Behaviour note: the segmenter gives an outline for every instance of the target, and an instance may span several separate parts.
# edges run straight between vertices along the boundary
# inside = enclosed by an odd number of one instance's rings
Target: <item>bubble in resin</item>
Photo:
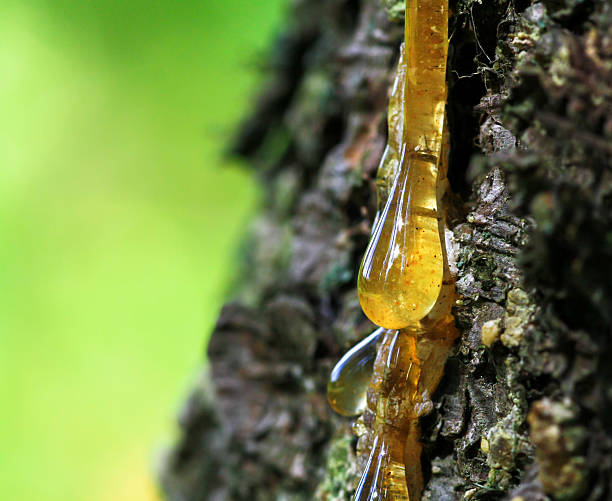
[[[361,414],[366,407],[366,395],[377,352],[377,345],[387,331],[383,328],[379,328],[348,351],[335,366],[331,373],[327,388],[327,397],[332,408],[339,414],[346,416],[355,416]]]

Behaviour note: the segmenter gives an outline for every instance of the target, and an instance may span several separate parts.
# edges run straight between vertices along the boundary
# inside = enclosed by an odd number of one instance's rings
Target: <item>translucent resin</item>
[[[377,346],[385,333],[385,329],[379,328],[356,345],[343,356],[335,366],[331,373],[327,388],[327,396],[329,404],[339,414],[346,416],[355,416],[363,413],[366,407],[366,395],[372,373],[374,363],[377,353]]]
[[[401,329],[416,323],[431,310],[440,292],[443,272],[442,244],[438,224],[440,217],[437,198],[438,169],[442,144],[446,90],[445,74],[446,70],[448,10],[447,0],[435,0],[428,2],[411,2],[406,9],[406,30],[404,71],[398,71],[398,88],[403,82],[403,123],[399,145],[397,129],[389,136],[389,144],[381,165],[386,171],[379,175],[379,199],[385,196],[380,187],[385,185],[383,181],[393,170],[393,156],[396,150],[399,154],[399,166],[385,204],[378,217],[360,269],[358,284],[359,298],[364,312],[375,324],[390,329]],[[389,122],[401,114],[394,99],[402,97],[400,91],[395,89],[390,103]]]
[[[440,381],[448,354],[457,335],[452,316],[447,316],[445,320],[430,326],[426,329],[409,329],[387,333],[383,340],[375,362],[367,398],[368,408],[364,416],[364,421],[374,437],[365,470],[355,496],[355,501],[416,501],[420,499],[423,488],[423,480],[420,460],[421,452],[419,418],[432,411],[433,405],[430,398]]]
[[[445,128],[446,73],[448,8],[447,0],[416,0],[406,5],[406,38],[389,104],[389,139],[377,175],[378,211],[370,241],[361,265],[358,281],[359,300],[366,315],[376,324],[385,329],[373,366],[367,393],[359,450],[369,457],[355,496],[355,501],[419,501],[423,488],[419,418],[433,410],[431,398],[441,379],[447,357],[458,334],[451,311],[455,296],[454,281],[449,268],[445,242],[445,209],[443,201],[449,185],[446,178],[448,147],[448,134]],[[337,374],[333,374],[328,398],[333,407],[343,414],[363,408],[363,377],[353,377],[347,367],[357,365],[358,360],[372,361],[372,347],[378,343],[365,340],[344,357]]]
[[[419,321],[431,310],[439,295],[443,272],[443,259],[438,224],[438,214],[436,197],[437,157],[419,152],[408,152],[404,149],[401,161],[401,169],[394,182],[385,206],[379,217],[361,266],[358,283],[359,299],[364,312],[373,323],[389,329],[400,329]]]
[[[396,87],[391,97],[389,118],[403,115],[400,140],[398,125],[390,136],[377,178],[378,197],[386,201],[379,212],[359,273],[358,289],[360,302],[366,315],[376,324],[396,332],[389,331],[380,345],[367,394],[367,408],[363,416],[369,447],[367,464],[355,496],[355,501],[419,501],[423,488],[419,418],[432,410],[431,396],[439,384],[450,349],[458,334],[451,311],[455,293],[445,248],[445,228],[443,198],[448,186],[446,178],[448,141],[445,125],[446,74],[448,8],[447,0],[415,1],[406,5],[406,33],[404,71],[398,71],[398,81],[404,79],[401,112],[394,99],[401,94]],[[390,174],[394,182],[388,184]],[[394,162],[398,153],[399,163]]]

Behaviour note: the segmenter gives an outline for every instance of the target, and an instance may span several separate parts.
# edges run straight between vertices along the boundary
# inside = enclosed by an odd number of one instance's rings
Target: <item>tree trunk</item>
[[[612,9],[606,0],[547,0],[529,5],[526,0],[460,0],[452,5],[448,111],[451,137],[450,181],[457,198],[450,222],[454,234],[460,296],[454,311],[461,334],[434,399],[434,411],[422,420],[426,489],[422,499],[595,500],[612,500],[612,332],[612,170]],[[326,403],[326,384],[331,368],[344,351],[374,329],[361,313],[356,292],[356,276],[375,210],[375,172],[386,141],[386,104],[402,40],[403,0],[294,0],[287,29],[270,54],[269,80],[250,119],[245,122],[231,149],[255,166],[265,191],[265,201],[244,251],[244,269],[233,301],[223,308],[208,347],[210,374],[195,388],[180,417],[182,435],[162,464],[160,478],[170,501],[263,500],[351,500],[364,462],[356,453],[351,420],[335,415]]]

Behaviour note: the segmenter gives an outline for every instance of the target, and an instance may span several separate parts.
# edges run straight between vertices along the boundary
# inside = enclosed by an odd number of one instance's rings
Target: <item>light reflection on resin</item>
[[[377,203],[377,211],[373,228],[377,227],[376,223],[386,204],[389,194],[391,188],[399,170],[400,158],[400,151],[403,141],[404,107],[403,103],[405,87],[405,46],[403,43],[400,49],[400,57],[396,74],[389,101],[387,114],[388,126],[388,141],[377,170],[376,181]]]
[[[366,409],[366,395],[372,372],[377,352],[377,346],[385,333],[385,329],[379,328],[348,351],[335,366],[331,373],[327,388],[327,396],[329,404],[339,414],[346,416],[355,416],[360,414]]]

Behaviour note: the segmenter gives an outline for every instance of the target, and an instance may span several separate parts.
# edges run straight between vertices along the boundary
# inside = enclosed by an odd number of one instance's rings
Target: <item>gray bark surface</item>
[[[612,9],[605,0],[483,1],[460,0],[452,5],[448,109],[452,150],[449,176],[456,196],[450,222],[455,240],[460,298],[454,311],[461,334],[434,399],[434,411],[422,420],[426,485],[424,500],[612,500],[612,213]],[[325,389],[329,372],[343,352],[374,329],[360,311],[356,291],[356,274],[375,210],[375,172],[386,141],[386,104],[402,37],[402,2],[374,0],[294,0],[286,30],[269,53],[269,78],[254,111],[241,128],[231,150],[251,162],[265,190],[265,205],[257,216],[243,254],[243,271],[232,301],[223,308],[208,347],[210,371],[193,390],[180,415],[181,436],[160,467],[160,480],[170,501],[263,500],[350,500],[361,471],[350,420],[334,415],[326,401]]]

